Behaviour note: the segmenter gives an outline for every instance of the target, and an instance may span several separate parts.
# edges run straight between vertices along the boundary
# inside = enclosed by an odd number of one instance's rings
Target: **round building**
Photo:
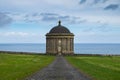
[[[74,52],[74,34],[69,31],[70,30],[65,27],[61,25],[61,21],[59,21],[57,26],[53,27],[50,31],[50,32],[46,34],[46,53],[49,54],[56,54],[60,55],[65,54],[73,54]]]

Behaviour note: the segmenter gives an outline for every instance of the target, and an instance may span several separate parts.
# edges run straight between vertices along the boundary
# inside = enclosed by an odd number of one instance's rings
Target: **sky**
[[[61,24],[69,29],[75,35],[74,38],[74,42],[77,43],[120,43],[120,0],[0,0],[0,43],[45,43],[46,41],[46,33],[48,33],[54,26],[58,25],[58,21],[61,20]]]

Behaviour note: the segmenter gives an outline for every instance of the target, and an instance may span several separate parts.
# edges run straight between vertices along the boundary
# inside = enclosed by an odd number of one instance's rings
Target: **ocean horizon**
[[[116,55],[120,54],[120,43],[75,43],[74,46],[74,53],[77,54],[111,54]],[[21,52],[26,52],[41,53],[45,53],[46,51],[46,44],[44,43],[0,43],[0,51],[6,51]]]

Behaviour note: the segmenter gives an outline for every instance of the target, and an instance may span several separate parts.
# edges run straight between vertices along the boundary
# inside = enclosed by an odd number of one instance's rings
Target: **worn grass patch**
[[[40,55],[33,55],[17,54],[1,54],[0,52],[0,80],[21,80],[30,75],[38,70],[42,69],[43,68],[49,64],[53,61],[55,57],[54,56]]]
[[[90,56],[82,57],[78,56],[80,57],[76,57],[72,56],[74,57],[66,57],[67,59],[70,63],[81,71],[87,74],[97,80],[120,80],[120,56],[109,56],[111,57],[107,56]]]

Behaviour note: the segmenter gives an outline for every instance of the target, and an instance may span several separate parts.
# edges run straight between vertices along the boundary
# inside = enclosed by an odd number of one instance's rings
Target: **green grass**
[[[112,57],[104,56],[90,56],[82,57],[78,56],[80,57],[68,56],[70,57],[66,57],[69,62],[74,66],[80,70],[82,72],[92,77],[93,79],[98,80],[120,80],[120,56],[110,56]]]
[[[33,55],[17,54],[0,54],[0,80],[21,80],[30,75],[38,70],[42,69],[43,68],[49,64],[53,61],[55,57],[51,56],[43,55]]]

